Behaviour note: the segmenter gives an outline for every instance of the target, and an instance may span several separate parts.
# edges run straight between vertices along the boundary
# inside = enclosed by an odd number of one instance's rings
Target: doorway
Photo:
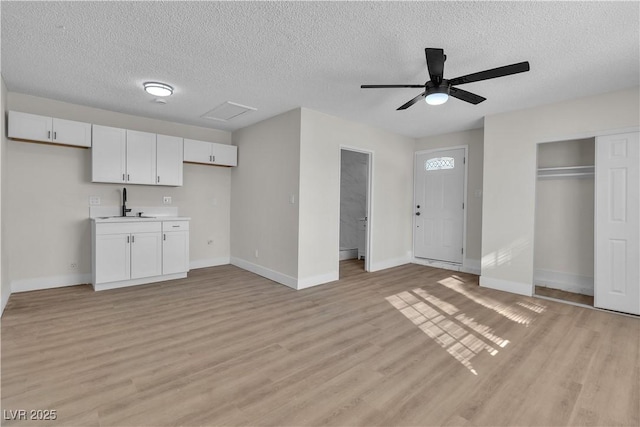
[[[360,268],[369,271],[370,259],[370,237],[371,211],[370,207],[371,195],[371,167],[372,153],[355,149],[341,147],[340,156],[340,216],[339,257],[340,261],[354,260],[350,263],[358,264]]]
[[[464,249],[465,215],[466,153],[466,147],[456,147],[448,149],[432,150],[416,153],[414,174],[415,190],[414,201],[414,257],[454,264],[462,264]]]

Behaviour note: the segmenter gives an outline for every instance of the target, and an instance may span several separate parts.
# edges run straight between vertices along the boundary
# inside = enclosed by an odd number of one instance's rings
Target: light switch
[[[163,199],[163,204],[172,204],[172,197],[170,196],[164,196]]]
[[[295,204],[295,194],[291,194],[289,198],[289,203],[291,204]]]

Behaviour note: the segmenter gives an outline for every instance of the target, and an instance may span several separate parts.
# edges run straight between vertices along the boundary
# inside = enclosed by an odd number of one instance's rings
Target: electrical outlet
[[[212,245],[213,243],[213,239],[209,239],[207,242],[208,245]]]
[[[163,204],[172,204],[172,197],[170,196],[164,196],[163,199]]]
[[[89,196],[89,205],[100,205],[101,203],[101,201],[100,196]]]
[[[71,261],[69,265],[69,269],[72,271],[77,271],[78,267],[78,263],[75,261]]]

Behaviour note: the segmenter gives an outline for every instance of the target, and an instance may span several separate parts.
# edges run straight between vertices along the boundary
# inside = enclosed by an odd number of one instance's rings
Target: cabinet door
[[[237,146],[231,145],[212,143],[212,147],[213,163],[218,165],[231,166],[237,166]]]
[[[208,142],[188,139],[184,139],[184,162],[203,163],[208,164],[212,164],[212,143]]]
[[[156,157],[157,177],[156,182],[158,185],[179,186],[183,185],[183,138],[163,135],[157,135],[157,139],[156,143],[157,147]]]
[[[131,235],[131,279],[143,278],[145,277],[158,276],[162,274],[162,244],[161,239],[162,233],[136,233]]]
[[[124,129],[93,125],[92,130],[92,182],[101,182],[122,183],[126,182],[126,132]]]
[[[96,284],[127,280],[130,278],[130,253],[129,234],[111,234],[109,235],[100,235],[96,236],[95,249],[96,252],[95,257],[96,261],[95,270]]]
[[[151,133],[126,130],[126,164],[127,182],[133,184],[156,184],[156,134]]]
[[[52,140],[52,118],[43,116],[19,112],[13,111],[9,111],[8,118],[8,137],[12,138],[36,141],[51,142]]]
[[[163,250],[162,273],[165,274],[169,274],[187,272],[189,269],[189,232],[168,232],[163,234]]]
[[[61,119],[53,118],[53,142],[63,144],[87,147],[91,147],[91,124],[87,123]]]

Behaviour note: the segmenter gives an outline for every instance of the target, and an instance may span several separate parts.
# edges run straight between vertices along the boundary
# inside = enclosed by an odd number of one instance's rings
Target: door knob
[[[420,216],[420,212],[416,212],[416,216]]]

